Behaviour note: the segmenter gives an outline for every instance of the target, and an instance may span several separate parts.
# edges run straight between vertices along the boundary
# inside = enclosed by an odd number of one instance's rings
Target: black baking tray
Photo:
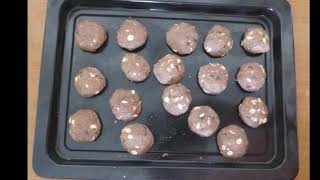
[[[202,179],[266,179],[270,180],[293,179],[298,171],[297,133],[296,120],[296,93],[293,37],[290,5],[285,0],[173,0],[169,1],[85,0],[49,0],[48,5],[41,70],[33,160],[33,168],[38,175],[49,178],[115,179]],[[186,68],[186,74],[181,83],[191,90],[193,99],[188,112],[178,117],[171,116],[165,111],[161,103],[161,96],[164,86],[157,82],[153,74],[143,83],[133,83],[128,81],[120,70],[120,61],[125,52],[116,44],[115,33],[120,23],[129,16],[142,22],[148,28],[149,38],[145,47],[138,50],[149,62],[151,66],[160,58],[171,52],[165,42],[165,33],[172,24],[180,22],[187,22],[195,25],[199,35],[199,41],[196,50],[190,55],[182,57]],[[155,143],[150,152],[142,156],[132,156],[122,149],[119,138],[121,128],[125,127],[125,123],[117,121],[111,112],[108,100],[114,90],[120,87],[134,89],[140,94],[142,101],[142,113],[134,122],[146,124],[155,135]],[[221,122],[219,129],[230,124],[238,124],[246,130],[250,143],[247,155],[237,161],[224,158],[219,154],[216,142],[216,134],[208,138],[202,138],[192,133],[188,128],[187,117],[192,107],[203,104],[212,106],[220,116]],[[72,141],[67,131],[67,118],[81,108],[92,108],[99,114],[103,127],[102,133],[96,141],[88,143],[77,143]],[[97,20],[108,28],[108,42],[95,53],[82,52],[74,42],[74,33],[76,24],[83,19]],[[197,74],[199,67],[210,62],[218,62],[226,66],[230,76],[228,87],[224,92],[216,96],[204,95],[197,82]],[[73,87],[73,79],[77,71],[84,66],[98,67],[108,79],[108,86],[101,94],[92,98],[81,98]],[[231,30],[234,43],[233,49],[224,58],[211,58],[204,52],[202,44],[208,31],[213,24],[222,24]],[[268,123],[256,129],[250,128],[239,119],[237,107],[243,98],[250,95],[261,97],[267,104],[269,111]],[[236,74],[240,65],[251,61],[256,61],[265,67],[267,74],[266,84],[259,92],[249,93],[242,90],[235,81]],[[254,25],[262,26],[269,34],[271,41],[271,49],[268,53],[254,56],[246,54],[240,46],[240,41],[246,29]]]

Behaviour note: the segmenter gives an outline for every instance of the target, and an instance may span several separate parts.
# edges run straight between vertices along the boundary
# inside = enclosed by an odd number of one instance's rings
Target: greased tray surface
[[[206,179],[219,178],[228,179],[237,178],[246,179],[250,178],[269,179],[290,179],[296,175],[298,163],[296,123],[295,115],[296,107],[292,27],[290,7],[286,1],[237,1],[233,0],[225,2],[213,1],[157,1],[92,1],[80,0],[58,1],[51,0],[48,4],[48,9],[40,84],[33,166],[38,174],[45,177],[99,179],[193,179],[197,178]],[[152,67],[158,59],[171,52],[165,41],[165,33],[173,23],[186,22],[195,25],[199,36],[198,46],[191,55],[182,56],[187,73],[180,82],[190,89],[193,99],[188,112],[178,117],[172,116],[164,110],[161,101],[162,92],[165,87],[158,82],[152,72],[147,80],[142,83],[132,83],[126,79],[120,68],[120,63],[125,51],[118,46],[116,40],[116,31],[122,21],[128,17],[132,17],[143,23],[148,29],[149,37],[145,46],[136,51],[144,56]],[[126,124],[116,120],[112,114],[108,101],[116,88],[136,89],[142,100],[142,112],[135,122],[147,125],[155,135],[155,143],[150,152],[142,156],[133,156],[124,151],[119,140],[120,131]],[[236,161],[223,158],[219,153],[216,141],[216,133],[208,138],[201,138],[190,131],[187,124],[187,118],[192,107],[199,105],[208,105],[214,108],[222,120],[218,129],[230,124],[237,124],[244,128],[247,133],[250,144],[247,155]],[[96,141],[88,143],[78,143],[72,140],[67,131],[67,118],[81,108],[92,108],[98,113],[102,122],[102,133]],[[108,42],[96,53],[82,52],[74,41],[74,33],[77,22],[85,19],[95,20],[106,26],[108,33]],[[200,67],[210,62],[217,62],[223,64],[229,72],[228,88],[220,95],[212,96],[205,95],[197,83],[197,73]],[[108,80],[107,88],[97,96],[90,98],[83,98],[77,93],[73,84],[74,77],[78,70],[86,66],[98,67]],[[266,102],[269,110],[268,123],[256,129],[247,126],[239,119],[237,107],[245,96],[258,96]],[[212,58],[203,51],[203,41],[210,28],[216,24],[224,25],[231,31],[234,45],[231,51],[223,58]],[[241,64],[255,60],[266,68],[267,80],[265,86],[256,93],[248,93],[242,90],[234,79]],[[271,41],[271,51],[262,55],[253,56],[248,54],[241,48],[240,43],[246,29],[254,25],[262,26],[269,34]]]

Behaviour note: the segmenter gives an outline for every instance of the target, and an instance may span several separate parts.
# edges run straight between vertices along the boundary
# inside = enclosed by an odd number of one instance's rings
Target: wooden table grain
[[[294,38],[296,70],[297,90],[297,118],[298,126],[299,148],[299,173],[295,180],[306,180],[310,179],[309,166],[310,159],[309,154],[309,126],[310,114],[309,101],[310,93],[309,89],[310,85],[309,68],[310,57],[309,48],[310,36],[309,29],[310,25],[309,10],[309,0],[289,0],[292,8],[294,27]],[[28,3],[28,180],[44,180],[35,174],[32,168],[32,154],[34,139],[35,122],[37,102],[40,68],[44,29],[47,4],[47,0],[29,0]]]

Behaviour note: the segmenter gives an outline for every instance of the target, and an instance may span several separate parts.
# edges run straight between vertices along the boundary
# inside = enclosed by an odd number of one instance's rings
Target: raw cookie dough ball
[[[106,28],[102,25],[96,22],[87,20],[83,20],[78,23],[75,34],[75,40],[81,50],[90,52],[94,52],[99,48],[100,48],[107,38],[107,32]]]
[[[222,64],[216,63],[210,63],[201,67],[200,68],[198,74],[198,81],[200,86],[205,93],[210,95],[214,95],[218,94],[222,92],[227,88],[228,80],[228,73],[226,69]]]
[[[217,141],[220,153],[225,157],[232,158],[239,158],[245,155],[247,151],[249,142],[246,133],[243,128],[240,127],[236,125],[230,125],[221,129],[218,133],[217,137]]]
[[[192,97],[189,89],[188,89],[183,85],[179,83],[177,84],[173,84],[165,88],[163,92],[162,97],[163,105],[166,110],[166,111],[175,116],[178,116],[185,113],[187,111],[192,100]]]
[[[257,91],[264,86],[265,81],[266,77],[266,74],[264,69],[263,66],[255,62],[250,62],[242,65],[240,67],[239,71],[237,75],[237,80],[240,86],[246,91],[251,92],[255,92]]]
[[[189,115],[188,120],[188,124],[191,131],[197,134],[202,137],[208,137],[212,135],[217,129],[220,123],[220,120],[216,112],[209,106],[197,106],[193,108]]]
[[[117,32],[117,41],[119,46],[126,49],[130,51],[134,50],[142,46],[146,43],[148,37],[148,33],[146,28],[143,24],[136,20],[132,19],[127,19],[121,23],[119,28]]]
[[[121,69],[122,71],[129,80],[135,82],[141,82],[145,80],[149,75],[150,71],[150,67],[148,63],[143,56],[140,55],[136,53],[126,53],[122,60],[121,65]]]
[[[116,89],[112,95],[109,101],[112,111],[112,112],[116,118],[125,122],[131,121],[132,120],[138,117],[141,111],[141,102],[140,98],[138,94],[135,90],[130,90],[119,88],[121,89]]]
[[[152,133],[147,126],[141,124],[136,123],[128,125],[121,130],[121,134],[120,137],[121,143],[124,149],[133,155],[140,155],[146,153],[151,148],[154,143],[154,137]]]
[[[185,69],[184,65],[182,61],[178,56],[170,54],[168,54],[162,58],[155,64],[154,63],[154,67],[153,71],[156,78],[160,83],[166,85],[176,83],[181,80],[185,73]]]
[[[262,98],[250,97],[246,97],[239,106],[239,114],[244,123],[253,128],[255,128],[267,122],[268,110],[266,104],[260,99]]]
[[[232,49],[233,43],[233,39],[232,39],[230,31],[225,27],[220,25],[214,25],[210,30],[207,35],[205,39],[204,46],[205,51],[209,54],[214,57],[220,57],[224,56]]]
[[[88,109],[82,109],[71,115],[68,121],[69,127],[69,133],[71,137],[74,141],[80,142],[84,142],[93,141],[99,136],[101,129],[101,125],[100,120],[98,116],[95,111]]]
[[[96,68],[92,67],[87,67],[80,69],[78,73],[75,77],[74,81],[75,87],[77,91],[81,96],[86,97],[91,97],[97,94],[103,90],[107,83],[105,76]]]
[[[270,49],[270,41],[267,33],[263,28],[259,27],[251,27],[245,32],[244,37],[241,43],[241,46],[248,52],[254,54],[258,54],[268,52]]]
[[[181,55],[186,55],[192,53],[195,49],[197,45],[198,37],[198,35],[195,29],[195,26],[192,25],[187,23],[182,23],[178,24],[174,24],[166,33],[166,40],[167,44],[171,49],[173,51]]]

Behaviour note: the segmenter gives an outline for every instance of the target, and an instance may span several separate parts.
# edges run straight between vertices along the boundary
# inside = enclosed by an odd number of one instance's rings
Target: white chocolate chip
[[[205,49],[208,51],[206,52],[211,52],[213,50],[210,48]]]
[[[127,133],[131,133],[131,129],[130,128],[126,128],[123,130]]]
[[[87,84],[85,84],[85,87],[88,88],[90,86]]]
[[[241,144],[242,143],[242,139],[240,138],[239,137],[236,141],[236,144]]]
[[[252,40],[253,38],[253,37],[248,35],[247,38],[248,40]]]
[[[185,96],[180,96],[179,100],[180,99],[181,101],[184,97]]]
[[[263,118],[262,123],[266,123],[267,122],[267,118]]]
[[[251,102],[254,106],[255,104],[256,106],[257,100],[251,100]]]
[[[167,104],[168,103],[170,102],[170,98],[169,97],[165,97],[164,100]]]
[[[266,43],[266,38],[264,37],[263,39],[263,43]]]
[[[133,117],[138,117],[138,114],[133,114]]]
[[[232,156],[233,155],[233,151],[228,151],[227,154],[228,156]]]
[[[256,117],[252,117],[251,119],[253,122],[257,122],[257,118]]]
[[[171,69],[172,68],[175,68],[174,64],[170,64]]]
[[[200,129],[200,123],[197,123],[196,125],[196,129]]]
[[[131,94],[135,94],[136,93],[135,90],[131,90]]]
[[[251,82],[253,81],[249,78],[247,78],[248,83],[249,82]]]
[[[89,72],[90,77],[95,77],[95,75],[94,74],[90,72],[90,74]]]
[[[183,105],[182,104],[178,104],[178,109],[182,110],[183,109]]]
[[[79,79],[79,76],[76,76],[75,79],[76,83]]]
[[[127,40],[130,41],[132,41],[134,39],[134,35],[131,34],[127,36]]]
[[[257,99],[260,104],[261,102],[263,101],[259,98]]]
[[[211,123],[210,119],[208,119],[207,122],[208,125],[212,124]]]
[[[121,103],[123,104],[127,104],[129,102],[125,100],[122,100]]]
[[[205,113],[202,113],[198,116],[200,117],[204,117],[205,115]]]
[[[194,107],[195,111],[196,110],[200,109],[200,107]]]
[[[224,70],[227,69],[225,67],[221,65],[220,67]]]
[[[97,94],[101,91],[96,91],[95,94]]]
[[[129,138],[127,139],[133,139],[133,137],[130,133],[127,137]]]
[[[136,73],[134,72],[131,74],[134,76],[136,76]]]
[[[237,134],[231,130],[229,130],[230,133],[234,135]]]
[[[168,155],[168,153],[164,153],[163,152],[162,157],[167,157]]]
[[[97,125],[93,124],[91,124],[90,127],[90,129],[96,129],[97,127]]]
[[[226,145],[222,145],[221,148],[222,150],[226,150]]]
[[[122,60],[122,62],[126,62],[127,60],[127,58],[125,56]]]
[[[255,113],[256,110],[255,109],[251,109],[248,111],[252,114]]]
[[[181,60],[179,59],[177,59],[177,63],[181,63]]]
[[[262,110],[262,112],[261,110],[262,114],[266,114],[266,112]]]
[[[261,65],[259,65],[261,69],[263,72],[264,74],[265,72],[265,70],[263,66]]]
[[[253,33],[253,31],[251,31],[247,34],[250,35],[254,34]]]
[[[134,155],[137,155],[138,154],[137,151],[133,150],[131,150],[130,153]]]
[[[134,147],[138,149],[141,148],[139,146],[135,145]]]
[[[138,65],[139,67],[139,63],[135,63],[137,67]]]
[[[177,102],[180,98],[181,97],[178,97],[174,98],[174,101]]]

